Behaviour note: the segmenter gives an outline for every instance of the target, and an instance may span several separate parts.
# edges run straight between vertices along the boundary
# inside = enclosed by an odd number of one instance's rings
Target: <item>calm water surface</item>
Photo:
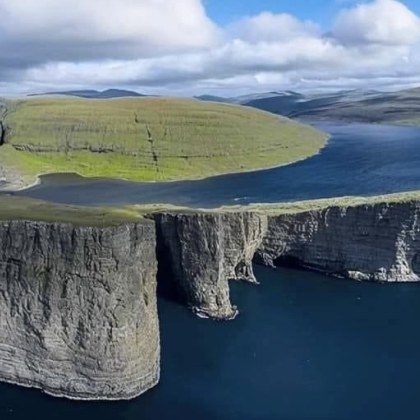
[[[196,318],[186,309],[168,301],[159,301],[163,350],[161,383],[157,388],[131,402],[109,403],[79,403],[51,398],[36,391],[0,384],[0,420],[40,418],[67,420],[178,419],[275,419],[288,420],[327,419],[387,420],[420,418],[420,332],[418,326],[420,318],[420,286],[415,284],[385,285],[339,280],[316,274],[285,269],[274,270],[257,266],[256,273],[261,285],[234,284],[233,299],[242,312],[234,322],[220,323]]]
[[[316,274],[284,269],[274,270],[258,267],[255,272],[262,285],[233,284],[233,299],[242,312],[234,322],[220,323],[195,318],[187,309],[161,299],[159,303],[162,338],[162,378],[159,386],[134,401],[114,403],[79,403],[51,398],[36,391],[0,384],[0,419],[122,420],[127,419],[209,419],[351,420],[420,419],[420,329],[420,284],[386,285],[337,280]],[[87,180],[72,176],[52,176],[43,178],[43,184],[20,194],[53,201],[85,205],[158,202],[207,207],[255,202],[273,202],[348,195],[370,195],[420,189],[420,129],[357,124],[323,124],[322,128],[332,133],[332,140],[320,155],[286,167],[248,174],[231,175],[193,182],[179,182],[168,184],[143,184],[106,180]]]
[[[420,128],[416,128],[368,124],[328,123],[318,123],[317,125],[332,135],[331,141],[319,155],[285,167],[251,173],[227,175],[198,181],[190,181],[167,183],[138,183],[98,179],[85,179],[72,175],[55,175],[43,177],[43,184],[18,194],[62,203],[87,205],[145,203],[167,203],[197,207],[217,207],[221,205],[289,201],[350,195],[373,195],[414,190],[420,189]]]

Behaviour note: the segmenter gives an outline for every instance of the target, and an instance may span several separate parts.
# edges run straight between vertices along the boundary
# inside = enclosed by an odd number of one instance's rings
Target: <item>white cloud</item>
[[[114,54],[117,47],[127,43],[135,54],[150,53],[154,51],[205,47],[213,45],[218,35],[217,28],[206,15],[205,10],[200,0],[178,0],[172,3],[165,0],[17,0],[0,0],[0,33],[4,41],[24,44],[43,45],[45,50],[49,44],[58,44],[68,48],[79,47],[81,51],[89,51],[88,47],[103,44],[114,46]]]
[[[340,42],[354,44],[376,43],[386,45],[406,45],[415,44],[420,38],[420,19],[404,5],[398,1],[394,0],[377,0],[368,4],[361,4],[353,8],[342,11],[339,15],[335,23],[333,30],[333,34]]]
[[[244,18],[232,24],[227,28],[229,33],[234,37],[253,42],[263,41],[272,42],[277,42],[282,40],[311,35],[316,35],[320,33],[320,29],[318,25],[313,22],[309,21],[302,22],[290,14],[274,14],[270,12],[264,12],[256,16]]]
[[[7,18],[0,20],[0,75],[4,81],[0,84],[0,91],[38,91],[71,88],[86,88],[129,87],[150,93],[193,94],[205,92],[230,95],[239,92],[281,89],[316,89],[338,87],[376,87],[393,83],[412,84],[420,80],[418,73],[420,45],[419,18],[399,2],[392,0],[377,0],[342,11],[338,16],[330,34],[324,35],[315,23],[299,20],[291,15],[266,12],[253,17],[246,17],[224,28],[218,28],[208,18],[200,0],[179,0],[172,2],[165,0],[72,0],[72,8],[63,8],[68,0],[16,0],[7,2],[0,0],[0,13],[8,12]],[[101,11],[98,5],[106,2],[107,8]]]

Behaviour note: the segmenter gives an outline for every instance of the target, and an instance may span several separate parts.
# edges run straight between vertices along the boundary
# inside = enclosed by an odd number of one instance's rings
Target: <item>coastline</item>
[[[270,170],[292,165],[318,155],[328,146],[332,136],[328,133],[326,133],[324,145],[315,153],[287,163],[252,169],[247,169],[238,171],[217,173],[213,175],[193,178],[183,178],[159,181],[153,180],[137,181],[123,178],[88,177],[75,172],[46,172],[36,174],[34,181],[26,182],[18,175],[14,174],[10,176],[11,181],[0,181],[0,193],[12,193],[27,190],[41,184],[41,176],[60,174],[73,174],[87,180],[104,179],[109,179],[136,183],[149,184],[164,183],[169,184],[177,182],[200,181],[206,179],[215,178],[228,175],[251,173]],[[7,173],[12,171],[3,168],[3,171],[6,175],[7,180]]]

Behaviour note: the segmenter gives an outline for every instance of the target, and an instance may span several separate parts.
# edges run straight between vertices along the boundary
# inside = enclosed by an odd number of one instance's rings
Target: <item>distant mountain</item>
[[[388,93],[371,90],[353,90],[341,91],[330,94],[303,95],[293,92],[282,93],[257,95],[249,101],[240,99],[242,104],[292,118],[302,118],[307,117],[311,118],[334,119],[352,121],[377,122],[407,122],[412,123],[415,119],[420,125],[420,88]]]
[[[292,101],[298,98],[302,98],[304,96],[296,92],[290,91],[283,91],[277,92],[268,92],[252,94],[239,96],[234,98],[230,98],[230,102],[244,105],[254,101],[274,99],[275,98],[287,100]]]
[[[420,88],[389,93],[369,91],[363,94],[356,92],[343,93],[338,96],[307,101],[289,115],[292,117],[312,117],[328,119],[335,119],[351,121],[372,122],[408,122],[412,123],[416,120],[420,122]]]
[[[229,98],[219,97],[220,96],[206,95],[202,95],[198,96],[193,97],[198,100],[210,102],[214,102],[229,103],[231,102]]]
[[[194,97],[198,100],[214,102],[229,103],[248,106],[292,118],[311,118],[369,122],[400,122],[420,125],[420,88],[390,92],[382,92],[374,90],[344,90],[333,93],[313,94],[305,95],[292,91],[277,91],[258,93],[227,98],[208,94]],[[48,92],[40,95],[61,95],[95,99],[106,99],[128,97],[141,97],[146,96],[134,91],[115,89],[109,89],[104,91],[88,90],[80,90],[56,92]]]
[[[277,114],[284,115],[289,115],[296,110],[305,99],[304,95],[294,92],[287,91],[285,92],[273,92],[269,94],[255,95],[252,99],[248,100],[244,97],[239,98],[241,104],[244,105],[260,109]]]
[[[195,99],[205,101],[220,102],[236,104],[243,105],[247,105],[254,101],[272,99],[276,98],[277,99],[283,98],[287,101],[293,101],[305,97],[298,93],[291,91],[283,91],[281,92],[266,92],[260,93],[250,94],[234,97],[222,97],[205,94],[200,96],[196,96]]]
[[[142,97],[147,96],[134,91],[115,89],[109,89],[104,91],[88,90],[59,91],[28,95],[29,96],[47,96],[51,95],[70,96],[91,99],[107,99],[127,97]]]

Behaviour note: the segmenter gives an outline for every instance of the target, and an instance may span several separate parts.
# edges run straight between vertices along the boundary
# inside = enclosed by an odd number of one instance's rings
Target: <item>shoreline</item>
[[[73,174],[85,180],[114,180],[142,184],[157,184],[155,183],[169,184],[179,182],[191,182],[232,175],[236,175],[266,171],[283,167],[295,164],[319,155],[330,143],[332,136],[330,133],[326,133],[324,145],[315,153],[287,163],[252,169],[248,169],[230,172],[226,172],[216,173],[212,175],[193,178],[184,178],[164,180],[135,180],[124,178],[114,178],[95,176],[85,176],[75,171],[69,172],[44,172],[36,174],[33,181],[26,182],[19,178],[14,174],[10,176],[11,181],[4,181],[0,180],[0,193],[13,193],[28,190],[41,184],[42,182],[41,177],[49,175],[68,174]],[[419,126],[394,122],[375,122],[349,121],[344,119],[332,120],[327,118],[311,119],[299,118],[294,120],[299,123],[308,125],[317,130],[320,129],[310,123],[316,122],[335,122],[347,124],[389,125],[404,128],[419,128]],[[3,173],[7,174],[8,170],[3,167]]]
[[[151,184],[162,183],[169,184],[177,182],[189,182],[198,181],[230,175],[237,175],[271,170],[295,164],[311,158],[320,154],[329,144],[332,136],[328,133],[326,133],[324,145],[314,154],[283,164],[239,171],[217,173],[213,175],[194,178],[185,178],[170,180],[165,180],[159,181],[155,180],[151,181],[137,181],[124,178],[89,177],[80,174],[76,172],[51,172],[39,173],[35,175],[35,180],[32,182],[25,183],[22,179],[16,180],[0,182],[0,193],[13,193],[28,190],[42,183],[41,177],[49,175],[68,174],[76,175],[86,180],[115,180],[143,184]],[[3,172],[8,172],[5,168]],[[18,187],[14,187],[14,185],[19,185]]]

